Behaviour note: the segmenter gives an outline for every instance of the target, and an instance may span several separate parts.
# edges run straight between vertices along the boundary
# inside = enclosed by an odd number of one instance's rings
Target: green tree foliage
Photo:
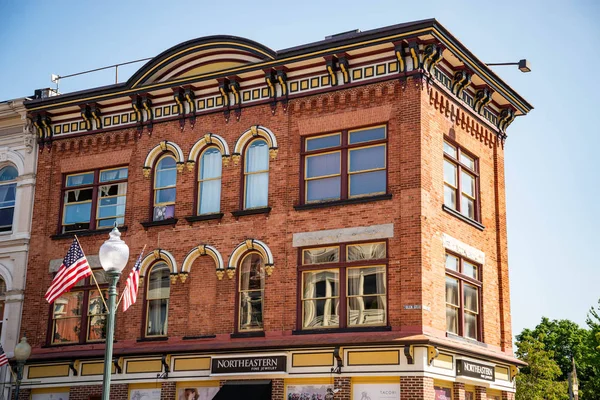
[[[543,343],[536,337],[532,335],[531,331],[527,329],[517,337],[517,355],[521,360],[526,362],[529,366],[521,368],[521,373],[517,375],[516,382],[517,387],[516,400],[564,400],[568,399],[567,389],[568,385],[567,382],[557,380],[561,375],[561,370],[556,361],[553,359],[554,355],[552,351],[547,351]]]
[[[596,400],[600,399],[600,300],[599,300],[597,309],[591,308],[588,314],[586,322],[589,332],[586,344],[587,351],[584,355],[584,360],[587,367],[585,381],[581,386],[581,398],[587,400]]]

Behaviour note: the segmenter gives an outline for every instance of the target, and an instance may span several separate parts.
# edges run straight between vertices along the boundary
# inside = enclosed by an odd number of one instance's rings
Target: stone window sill
[[[459,219],[480,230],[483,231],[485,228],[482,224],[477,221],[471,219],[467,217],[453,209],[448,207],[444,204],[442,207],[443,210]]]
[[[267,214],[271,212],[272,207],[261,207],[263,208],[258,208],[242,210],[232,211],[231,214],[236,217],[244,216],[249,215],[263,214]]]
[[[295,205],[294,208],[296,211],[316,209],[330,207],[366,203],[385,200],[389,200],[392,198],[392,194],[385,194],[372,196],[368,196],[348,199],[331,201],[310,203],[305,204]]]
[[[161,226],[176,225],[178,220],[177,218],[171,218],[167,219],[158,221],[153,221],[141,222],[140,224],[146,229],[150,228],[148,227]]]
[[[149,338],[140,338],[135,341],[137,342],[155,342],[164,341],[168,341],[168,337],[153,337]]]
[[[201,215],[189,216],[185,217],[185,218],[187,222],[192,223],[197,221],[216,220],[220,220],[225,215],[222,213],[214,213],[212,214],[205,214]]]
[[[237,338],[246,338],[261,337],[265,337],[265,335],[264,331],[255,331],[251,332],[246,332],[234,333],[230,334],[230,338],[234,339]]]
[[[391,326],[374,326],[370,327],[343,328],[330,328],[314,329],[296,330],[292,331],[292,335],[322,334],[341,333],[350,333],[373,332],[382,332],[391,331]]]
[[[50,236],[51,240],[59,240],[68,238],[72,238],[76,235],[79,237],[98,235],[103,235],[101,234],[107,235],[113,229],[112,227],[107,229],[87,230],[78,231],[70,232],[63,233]],[[124,225],[118,227],[119,231],[123,232],[127,231],[128,227]]]

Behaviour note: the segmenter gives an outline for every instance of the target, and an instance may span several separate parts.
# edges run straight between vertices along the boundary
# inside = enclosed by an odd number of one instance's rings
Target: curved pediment
[[[233,36],[223,36],[219,35],[201,38],[188,41],[175,46],[158,55],[148,62],[128,80],[128,86],[133,88],[155,83],[159,83],[172,81],[248,65],[267,60],[273,60],[276,56],[276,52],[261,44],[247,39]]]

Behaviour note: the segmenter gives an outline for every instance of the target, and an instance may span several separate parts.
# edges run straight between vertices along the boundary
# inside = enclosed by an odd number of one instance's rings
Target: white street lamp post
[[[15,393],[15,399],[18,399],[19,395],[20,387],[23,376],[23,372],[25,364],[31,353],[31,346],[29,345],[25,336],[23,336],[21,340],[15,347],[14,352],[14,356],[17,362],[17,371]]]

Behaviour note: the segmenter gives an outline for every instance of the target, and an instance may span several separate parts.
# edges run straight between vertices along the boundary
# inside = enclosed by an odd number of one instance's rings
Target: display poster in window
[[[400,383],[377,383],[375,384],[355,384],[352,386],[353,396],[353,400],[400,400]]]
[[[130,392],[130,400],[161,400],[161,389],[132,389]]]
[[[451,388],[446,388],[435,386],[434,391],[435,389],[435,400],[452,400]]]
[[[177,396],[177,400],[212,400],[215,396],[219,390],[219,387],[186,387],[178,390]]]
[[[69,392],[58,392],[54,393],[32,394],[31,400],[68,400],[69,398]]]
[[[319,385],[287,385],[286,400],[325,400],[325,396],[327,395],[327,389],[333,389],[333,385],[325,384]]]

